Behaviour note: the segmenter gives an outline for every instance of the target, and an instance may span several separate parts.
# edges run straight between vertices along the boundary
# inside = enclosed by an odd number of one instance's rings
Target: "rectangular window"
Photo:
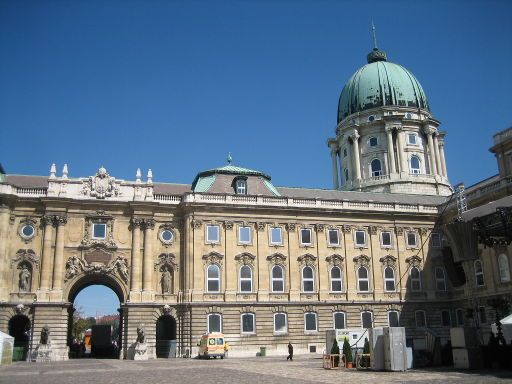
[[[388,314],[388,323],[389,327],[399,327],[399,315],[398,311],[389,311]]]
[[[366,244],[366,235],[365,231],[355,231],[355,242],[356,246],[360,247],[364,247]]]
[[[339,231],[336,229],[329,229],[327,233],[328,239],[328,245],[331,246],[339,246],[340,243],[339,238]]]
[[[281,334],[287,333],[287,323],[286,314],[284,313],[275,313],[274,316],[274,333],[278,333]]]
[[[251,232],[251,227],[250,227],[243,226],[239,227],[239,237],[238,239],[239,243],[244,244],[250,244],[252,240],[251,238],[252,230]]]
[[[431,241],[432,247],[439,248],[442,246],[442,241],[440,233],[432,233],[431,236]]]
[[[270,230],[270,244],[273,245],[282,245],[283,241],[282,240],[282,228],[280,227],[271,227]]]
[[[241,323],[242,333],[245,334],[254,334],[255,332],[255,323],[254,318],[255,320],[254,314],[250,313],[246,313],[241,315]]]
[[[381,232],[381,246],[384,247],[391,247],[391,233],[387,231],[383,231],[385,232]]]
[[[209,243],[219,243],[220,241],[220,229],[218,225],[206,225],[206,242]]]
[[[92,238],[95,239],[105,239],[106,237],[106,224],[94,223],[93,224],[93,234]]]
[[[317,326],[316,313],[311,312],[305,314],[305,331],[309,332],[313,332],[317,331]]]
[[[446,283],[444,269],[441,267],[437,267],[436,266],[435,271],[436,289],[439,291],[446,291]]]
[[[464,310],[460,308],[456,310],[456,318],[457,326],[460,327],[464,326]]]
[[[449,327],[451,326],[451,318],[450,311],[448,310],[442,310],[441,313],[441,318],[442,326]]]
[[[373,321],[372,316],[372,312],[366,311],[362,312],[361,311],[361,316],[362,328],[372,328]]]
[[[301,245],[311,245],[312,243],[312,234],[311,229],[307,228],[303,229],[300,230],[300,241]]]
[[[417,138],[416,134],[408,134],[407,136],[408,144],[413,145],[417,145]]]
[[[341,312],[335,312],[333,315],[334,330],[335,329],[344,329],[346,328],[345,319],[345,313]]]
[[[408,232],[406,238],[408,248],[409,247],[413,248],[417,246],[417,240],[416,233],[412,232]]]
[[[487,321],[486,310],[484,306],[480,306],[478,309],[479,317],[480,324],[484,324],[488,322]]]
[[[209,314],[208,317],[208,333],[217,332],[221,332],[221,315],[219,314]]]
[[[425,311],[421,310],[419,310],[415,312],[415,317],[416,327],[421,328],[425,328],[426,326],[426,315]]]

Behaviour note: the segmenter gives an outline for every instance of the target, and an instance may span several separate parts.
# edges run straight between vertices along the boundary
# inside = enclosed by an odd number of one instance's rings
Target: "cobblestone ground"
[[[468,383],[512,383],[512,372],[470,371],[458,371],[447,369],[412,370],[407,372],[379,372],[348,370],[323,370],[321,358],[309,356],[295,356],[293,362],[287,362],[285,358],[268,357],[264,358],[231,358],[223,360],[172,359],[166,360],[132,361],[87,359],[50,363],[15,363],[11,366],[0,368],[0,383],[75,384],[107,384],[111,383],[138,384],[145,382],[153,384],[164,383],[200,384],[229,383],[235,384],[242,383],[260,384],[275,383],[283,384],[324,383],[359,383],[370,384],[393,383]]]

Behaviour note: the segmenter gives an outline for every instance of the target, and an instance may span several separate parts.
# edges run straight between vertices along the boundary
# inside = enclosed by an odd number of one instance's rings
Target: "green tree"
[[[363,350],[363,354],[369,354],[370,352],[370,347],[368,338],[365,338]]]
[[[352,350],[347,338],[344,339],[343,348],[343,354],[345,355],[346,361],[347,362],[352,362]]]
[[[332,355],[339,355],[340,351],[338,343],[335,337],[330,353]],[[334,366],[339,366],[339,356],[336,356],[334,359]]]
[[[78,308],[73,312],[73,317],[72,336],[78,340],[81,341],[84,332],[88,329],[93,325],[95,325],[96,321],[94,317],[85,317],[82,308]]]

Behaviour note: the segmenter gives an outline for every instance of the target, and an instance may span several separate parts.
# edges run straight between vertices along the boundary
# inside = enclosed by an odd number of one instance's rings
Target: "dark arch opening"
[[[174,317],[169,315],[164,315],[159,317],[156,323],[156,353],[157,357],[166,358],[171,358],[176,357],[176,321]]]
[[[9,330],[9,335],[14,337],[14,342],[13,361],[21,361],[26,360],[28,349],[30,337],[31,323],[28,317],[24,315],[16,315],[9,320],[8,328]]]

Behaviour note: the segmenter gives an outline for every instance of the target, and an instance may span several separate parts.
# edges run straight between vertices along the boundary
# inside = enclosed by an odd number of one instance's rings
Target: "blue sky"
[[[74,307],[81,312],[84,317],[93,317],[114,314],[118,314],[117,310],[120,306],[119,300],[115,293],[111,289],[101,285],[91,285],[79,292],[74,301]]]
[[[0,1],[0,96],[1,162],[8,173],[48,175],[51,162],[57,163],[59,174],[63,164],[68,163],[71,178],[90,176],[103,164],[114,177],[133,180],[137,168],[153,170],[154,181],[190,183],[198,171],[224,165],[229,150],[236,164],[270,173],[275,185],[331,188],[331,165],[326,140],[334,135],[338,97],[347,79],[364,63],[371,48],[370,25],[375,22],[379,47],[387,52],[389,60],[405,66],[421,81],[434,115],[447,133],[446,152],[449,178],[453,184],[462,181],[469,185],[497,173],[496,162],[488,150],[492,142],[492,134],[511,126],[512,1],[498,1],[158,1],[102,0]]]

